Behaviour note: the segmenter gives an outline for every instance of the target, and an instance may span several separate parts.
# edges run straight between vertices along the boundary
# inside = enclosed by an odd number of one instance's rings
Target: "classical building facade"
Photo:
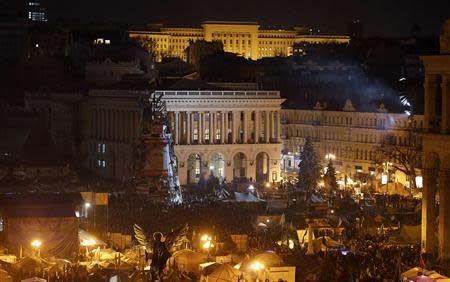
[[[411,125],[419,131],[423,126],[423,116],[415,116],[412,125],[407,113],[388,113],[382,103],[376,112],[359,112],[354,107],[349,99],[342,110],[326,110],[320,107],[309,110],[303,109],[283,109],[282,114],[283,136],[283,164],[282,171],[287,177],[290,173],[297,174],[299,158],[306,137],[311,137],[324,166],[331,156],[339,177],[350,178],[359,173],[375,176],[379,173],[375,162],[377,149],[388,134],[394,137],[394,142],[401,146],[407,144]],[[396,173],[391,177],[395,177],[394,181],[408,186],[409,180],[403,173]]]
[[[444,26],[444,32],[441,37],[441,55],[429,56],[421,57],[425,67],[425,79],[424,83],[425,97],[425,105],[424,125],[426,133],[423,135],[424,171],[424,187],[422,203],[422,248],[428,253],[437,253],[442,260],[450,260],[450,146],[450,52],[450,20],[448,20]],[[435,199],[438,193],[439,203]]]
[[[350,37],[344,36],[308,35],[309,30],[302,28],[297,28],[285,30],[277,29],[264,29],[256,22],[237,22],[215,21],[207,21],[202,23],[200,28],[182,28],[160,27],[159,29],[151,31],[137,31],[133,30],[129,31],[129,37],[137,39],[152,40],[154,43],[153,50],[158,61],[164,56],[179,57],[186,60],[185,50],[188,46],[190,41],[204,40],[209,42],[214,41],[221,41],[226,52],[235,53],[249,59],[256,60],[264,57],[285,56],[289,56],[293,54],[293,46],[297,43],[322,44],[332,43],[349,44]]]
[[[210,173],[230,181],[235,177],[239,178],[244,177],[259,181],[280,181],[281,143],[281,104],[284,100],[280,98],[280,93],[276,91],[156,91],[162,93],[167,105],[168,115],[175,144],[175,152],[177,159],[179,181],[183,184],[197,183],[201,177],[207,177]]]

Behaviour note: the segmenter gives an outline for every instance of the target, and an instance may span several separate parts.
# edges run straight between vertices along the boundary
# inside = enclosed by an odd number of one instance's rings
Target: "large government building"
[[[207,21],[202,23],[200,28],[183,28],[161,27],[151,30],[138,31],[134,30],[129,31],[129,37],[133,38],[153,41],[156,60],[160,60],[165,56],[182,58],[186,60],[185,50],[189,45],[190,41],[204,40],[208,42],[215,41],[221,41],[224,47],[224,51],[238,54],[245,58],[256,60],[264,57],[287,56],[293,55],[293,46],[298,43],[317,44],[329,43],[338,44],[348,44],[351,39],[347,36],[309,35],[309,30],[304,28],[284,29],[264,29],[256,22],[237,22],[215,21]]]

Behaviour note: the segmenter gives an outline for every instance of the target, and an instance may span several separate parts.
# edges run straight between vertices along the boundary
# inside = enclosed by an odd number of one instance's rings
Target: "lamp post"
[[[38,257],[40,257],[40,248],[42,244],[42,242],[41,241],[36,239],[31,242],[31,245]]]

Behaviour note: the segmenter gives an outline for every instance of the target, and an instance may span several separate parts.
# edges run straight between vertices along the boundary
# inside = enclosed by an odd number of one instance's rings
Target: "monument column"
[[[225,131],[226,125],[225,127],[226,122],[225,120],[227,116],[226,113],[222,112],[221,112],[221,121],[220,126],[221,124],[220,134],[221,140],[221,144],[225,144],[226,136],[226,129]]]
[[[214,114],[211,112],[209,112],[209,140],[210,144],[214,144]]]
[[[437,245],[436,229],[436,211],[435,196],[437,189],[436,184],[436,180],[438,176],[438,172],[437,169],[425,169],[423,175],[424,185],[422,201],[422,231],[421,242],[423,250],[427,253],[435,253]]]
[[[274,116],[275,112],[270,112],[270,130],[271,134],[270,132],[271,141],[270,141],[271,143],[274,142],[275,136],[275,127]]]

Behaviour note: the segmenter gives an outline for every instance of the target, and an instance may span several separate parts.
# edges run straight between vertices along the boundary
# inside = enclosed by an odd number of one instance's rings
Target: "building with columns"
[[[348,98],[342,108],[328,109],[318,104],[313,109],[282,109],[282,128],[283,152],[282,173],[286,176],[297,176],[301,152],[306,138],[311,137],[317,152],[324,165],[328,162],[328,159],[331,155],[337,172],[338,180],[349,179],[355,180],[355,176],[359,174],[371,176],[376,179],[380,177],[379,168],[375,162],[377,150],[387,135],[393,136],[393,142],[398,146],[408,145],[409,137],[408,133],[411,127],[420,132],[423,125],[423,116],[415,115],[411,124],[408,113],[393,113],[388,111],[382,102],[375,111],[364,111],[354,106]],[[397,170],[391,177],[393,182],[409,185],[409,177]],[[420,171],[416,171],[417,175],[420,175]],[[380,184],[380,178],[376,181]]]
[[[425,134],[423,134],[424,174],[424,186],[422,204],[422,244],[423,250],[429,253],[437,254],[441,260],[449,261],[450,257],[450,145],[450,43],[450,20],[448,20],[444,26],[444,31],[441,37],[441,54],[439,55],[421,57],[425,67],[424,94],[425,92],[424,119]],[[438,194],[439,203],[435,200]]]
[[[207,177],[210,173],[230,181],[235,177],[240,178],[244,177],[259,181],[280,181],[281,143],[281,104],[284,100],[278,91],[203,91],[156,91],[163,94],[163,98],[166,102],[169,119],[175,144],[179,180],[182,185],[186,184],[197,183],[201,177]]]
[[[351,37],[345,36],[309,35],[309,29],[304,28],[284,29],[265,29],[260,27],[259,23],[254,22],[206,21],[202,23],[200,28],[183,28],[161,27],[156,30],[132,30],[128,32],[130,38],[146,40],[150,40],[154,42],[153,50],[157,61],[160,61],[164,56],[173,57],[177,57],[187,60],[185,50],[189,45],[190,41],[204,40],[208,42],[215,41],[219,41],[223,43],[224,51],[234,53],[242,56],[248,59],[256,60],[264,57],[289,56],[293,54],[293,47],[295,43],[314,44],[348,44]]]

